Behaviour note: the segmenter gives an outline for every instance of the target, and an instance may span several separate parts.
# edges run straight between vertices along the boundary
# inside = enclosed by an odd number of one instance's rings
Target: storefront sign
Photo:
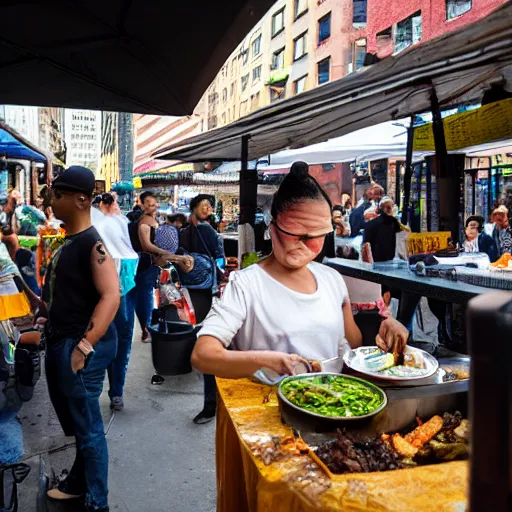
[[[134,177],[133,180],[133,184],[135,189],[141,189],[142,187],[142,181],[140,177]]]
[[[512,98],[489,104],[474,110],[453,115],[443,120],[447,151],[454,151],[481,144],[512,138]],[[432,123],[414,128],[414,151],[435,151]]]

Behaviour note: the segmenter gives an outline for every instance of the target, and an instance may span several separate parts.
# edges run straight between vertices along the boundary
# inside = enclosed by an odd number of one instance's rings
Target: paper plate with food
[[[375,379],[398,382],[403,381],[413,381],[427,378],[432,376],[437,372],[439,365],[437,360],[425,351],[409,346],[405,346],[402,351],[388,352],[376,347],[360,347],[356,349],[348,351],[344,354],[344,363],[353,370],[359,373]]]

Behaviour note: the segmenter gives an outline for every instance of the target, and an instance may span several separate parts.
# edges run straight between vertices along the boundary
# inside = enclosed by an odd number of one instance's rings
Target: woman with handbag
[[[189,253],[194,259],[194,267],[192,272],[185,273],[180,271],[180,277],[182,281],[182,285],[188,289],[195,312],[197,323],[201,323],[206,317],[210,310],[213,296],[218,293],[217,281],[219,276],[217,268],[223,266],[225,258],[222,239],[207,221],[213,210],[213,198],[208,195],[201,194],[192,199],[189,206],[191,213],[189,225],[180,231],[180,249]],[[216,406],[216,387],[214,375],[204,374],[204,409],[192,420],[197,424],[209,423],[215,416]]]
[[[157,203],[154,194],[148,191],[141,194],[140,200],[142,204],[143,212],[139,218],[132,221],[129,228],[132,245],[135,251],[139,253],[139,263],[136,278],[136,303],[135,310],[141,326],[143,342],[150,342],[148,326],[153,308],[153,293],[160,271],[159,267],[169,261],[177,264],[187,271],[191,270],[193,266],[193,259],[188,256],[178,256],[156,246],[156,231],[160,224],[156,221]]]

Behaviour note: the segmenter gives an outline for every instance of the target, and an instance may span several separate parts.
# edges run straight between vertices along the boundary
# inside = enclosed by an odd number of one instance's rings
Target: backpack
[[[142,217],[143,213],[142,211],[132,211],[126,216],[130,220],[128,227],[130,241],[135,252],[142,253],[142,249],[140,241],[138,227],[139,229],[139,223]]]
[[[139,263],[137,269],[137,275],[140,275],[151,267],[153,263],[152,255],[143,251],[139,235],[139,225],[143,215],[142,211],[134,211],[129,213],[129,221],[128,229],[130,240],[132,247],[139,255]]]

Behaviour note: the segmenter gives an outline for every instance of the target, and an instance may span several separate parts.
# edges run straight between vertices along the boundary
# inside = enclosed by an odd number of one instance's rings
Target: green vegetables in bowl
[[[379,388],[370,383],[358,378],[333,374],[320,374],[322,375],[290,377],[282,382],[279,389],[283,397],[290,403],[299,408],[319,416],[335,418],[353,418],[373,415],[386,406],[387,400],[385,393]]]

